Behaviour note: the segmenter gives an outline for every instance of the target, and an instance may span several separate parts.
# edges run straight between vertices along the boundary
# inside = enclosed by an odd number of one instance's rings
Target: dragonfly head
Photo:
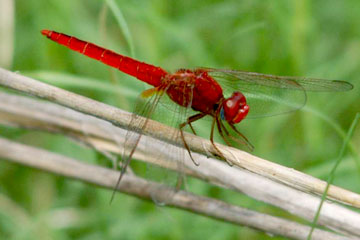
[[[238,123],[246,117],[249,111],[249,107],[247,104],[245,96],[242,93],[238,92],[234,92],[229,98],[225,99],[222,105],[220,114],[222,120],[225,120],[231,124],[235,124]]]

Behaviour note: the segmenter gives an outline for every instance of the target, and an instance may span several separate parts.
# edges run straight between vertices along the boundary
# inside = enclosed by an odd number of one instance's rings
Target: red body
[[[180,70],[171,74],[159,67],[144,63],[70,36],[52,31],[43,30],[42,34],[52,40],[73,50],[102,62],[155,87],[154,89],[145,92],[144,97],[148,93],[165,93],[176,103],[184,107],[189,107],[200,112],[187,118],[186,122],[179,124],[180,135],[184,145],[195,165],[199,165],[192,156],[190,148],[186,142],[183,132],[183,128],[188,125],[196,135],[192,123],[207,115],[213,116],[213,120],[210,135],[210,140],[218,156],[225,160],[226,158],[214,143],[214,128],[216,127],[220,135],[228,146],[232,146],[232,142],[244,144],[252,151],[253,147],[244,135],[236,129],[235,124],[243,120],[249,114],[249,106],[245,97],[239,90],[240,88],[245,94],[258,90],[259,97],[254,100],[272,100],[274,92],[277,97],[284,97],[285,102],[299,99],[300,107],[304,105],[306,101],[305,90],[316,91],[348,91],[354,87],[349,83],[335,80],[325,81],[318,79],[279,76],[230,70],[212,69]],[[128,166],[142,135],[140,130],[140,134],[129,134],[125,140],[123,161],[120,175],[115,190],[118,186]],[[229,80],[224,86],[233,90],[231,96],[225,99],[223,95],[223,89],[212,76]],[[162,95],[158,94],[151,102],[147,102],[143,113],[148,113],[146,117],[151,117],[151,113]],[[136,122],[137,117],[133,117],[134,124],[140,124],[140,129],[144,129],[148,121]],[[240,139],[234,138],[224,124],[222,120],[226,120],[227,124]],[[287,94],[287,90],[301,93],[294,96]],[[276,90],[283,91],[277,94]],[[264,104],[263,109],[268,110]]]
[[[223,92],[221,87],[214,78],[208,75],[207,71],[199,69],[194,71],[188,70],[180,70],[171,74],[159,67],[144,63],[103,48],[91,43],[80,40],[74,37],[48,30],[43,30],[42,34],[46,36],[50,39],[75,51],[102,62],[136,78],[153,86],[159,88],[165,88],[168,95],[173,101],[182,106],[186,107],[190,105],[194,110],[214,116],[215,112],[224,100]]]
[[[208,75],[206,71],[198,70],[194,71],[188,70],[180,70],[172,74],[170,74],[164,78],[165,85],[168,80],[170,82],[169,87],[167,91],[168,96],[175,102],[184,107],[191,105],[192,108],[197,111],[208,114],[213,115],[214,112],[224,99],[221,86],[210,76]]]
[[[238,71],[231,70],[213,69],[180,70],[174,73],[169,73],[161,68],[121,55],[88,42],[83,41],[73,37],[53,31],[43,30],[42,34],[52,40],[73,50],[100,61],[153,86],[158,92],[165,91],[170,98],[179,105],[186,107],[191,107],[195,110],[202,113],[188,118],[188,124],[206,115],[213,116],[218,129],[228,133],[220,120],[225,120],[231,125],[238,123],[244,119],[248,114],[250,109],[246,97],[237,89],[241,89],[246,93],[258,91],[260,97],[254,100],[256,101],[262,100],[264,104],[273,99],[274,93],[278,98],[283,98],[284,102],[295,102],[295,109],[301,108],[306,102],[306,91],[347,91],[352,89],[353,85],[345,81],[316,79],[312,78],[279,76],[266,74]],[[229,98],[224,98],[222,88],[212,76],[228,79],[226,83],[227,87],[233,89],[233,93]],[[292,111],[291,106],[289,110],[278,111],[284,113]],[[287,94],[288,90],[294,91],[294,94]],[[272,116],[266,113],[262,116]],[[265,111],[269,108],[265,107]]]
[[[213,121],[210,133],[210,140],[217,153],[221,158],[226,159],[222,153],[216,146],[213,139],[215,126],[227,145],[232,146],[231,141],[246,145],[250,150],[254,148],[244,135],[239,132],[234,125],[244,119],[249,114],[249,106],[245,97],[239,90],[240,88],[245,93],[258,91],[259,97],[255,101],[263,100],[263,104],[272,99],[275,93],[275,99],[283,97],[282,102],[292,102],[298,100],[298,109],[304,105],[306,101],[305,90],[316,91],[348,91],[354,87],[349,83],[335,80],[327,81],[319,79],[279,76],[257,73],[228,70],[213,69],[180,70],[171,74],[159,67],[144,63],[70,36],[52,31],[43,30],[42,34],[52,40],[73,50],[100,61],[155,87],[155,92],[159,93],[165,92],[176,103],[184,107],[190,107],[199,112],[192,116],[179,125],[180,133],[185,147],[194,163],[199,165],[192,157],[190,149],[185,140],[182,129],[188,124],[195,135],[196,134],[191,124],[205,116],[209,115],[213,117]],[[129,149],[129,153],[123,165],[117,186],[121,179],[141,137],[141,133],[130,141],[125,140],[124,149]],[[223,95],[223,89],[212,76],[229,80],[224,86],[233,90],[232,95],[225,99]],[[224,119],[232,130],[240,139],[234,138],[224,124]],[[150,113],[158,98],[154,98],[154,105],[146,105]],[[148,121],[144,121],[140,127],[144,129]],[[288,94],[288,90],[294,91],[295,95]],[[265,106],[260,106],[265,110],[270,109]],[[288,112],[286,107],[284,113]]]
[[[85,55],[89,57],[100,61],[107,65],[111,66],[118,69],[123,72],[139,79],[140,80],[145,82],[156,87],[160,85],[162,80],[168,73],[160,67],[156,67],[152,65],[144,63],[122,55],[120,55],[112,51],[103,48],[91,43],[60,33],[54,32],[56,31],[43,30],[42,34],[47,36],[50,39],[73,50]]]

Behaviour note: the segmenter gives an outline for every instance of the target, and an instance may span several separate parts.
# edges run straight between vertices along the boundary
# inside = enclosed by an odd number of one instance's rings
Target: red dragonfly
[[[184,145],[194,163],[198,165],[191,155],[190,149],[185,140],[183,132],[183,128],[188,125],[194,134],[196,134],[192,123],[206,116],[210,116],[213,118],[210,135],[210,140],[220,157],[224,158],[222,153],[216,146],[213,139],[215,126],[227,145],[231,145],[230,139],[245,144],[249,149],[253,148],[246,137],[238,131],[235,125],[248,117],[270,116],[300,109],[306,102],[306,91],[347,91],[353,88],[352,84],[344,81],[270,75],[250,72],[207,68],[200,68],[192,70],[186,69],[180,69],[174,73],[170,73],[161,68],[116,53],[80,39],[50,30],[42,30],[41,33],[52,40],[71,49],[119,70],[155,87],[142,93],[143,98],[152,96],[152,101],[147,103],[143,116],[150,117],[160,99],[165,94],[175,103],[185,108],[195,110],[197,113],[187,118],[187,120],[179,125],[181,137]],[[120,181],[128,165],[140,139],[141,135],[129,144],[130,150],[126,160],[121,170]],[[226,123],[240,139],[233,137],[225,125]],[[147,120],[141,123],[140,128],[144,130]],[[274,109],[274,101],[283,107]],[[224,98],[224,93],[230,95]]]

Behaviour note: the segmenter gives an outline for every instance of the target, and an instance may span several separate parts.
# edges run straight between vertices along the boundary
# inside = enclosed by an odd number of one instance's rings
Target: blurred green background
[[[342,79],[350,82],[356,87],[349,93],[310,93],[307,106],[296,113],[274,117],[245,121],[238,126],[255,146],[255,155],[307,173],[326,180],[336,158],[343,140],[337,127],[345,132],[359,109],[360,75],[360,2],[356,0],[337,1],[333,0],[304,1],[292,0],[264,1],[260,0],[226,1],[217,0],[181,1],[152,0],[116,1],[116,5],[120,10],[125,22],[120,22],[113,16],[120,12],[109,10],[105,1],[95,0],[62,1],[48,0],[0,0],[1,25],[0,30],[0,56],[2,67],[28,75],[57,86],[131,111],[136,97],[145,87],[136,80],[47,40],[39,32],[43,29],[50,29],[76,36],[138,59],[173,71],[179,68],[191,68],[200,66],[236,69],[281,75],[296,75],[329,79]],[[113,204],[109,205],[110,191],[24,167],[0,161],[0,239],[231,239],[280,239],[247,228],[226,223],[174,209],[156,207],[153,203],[118,194]],[[45,133],[0,126],[0,136],[40,147],[88,162],[98,162],[99,155],[93,150],[80,146],[64,137]],[[189,190],[263,212],[294,219],[283,211],[244,196],[196,181],[189,180]],[[349,152],[343,160],[336,174],[334,184],[360,193],[360,165]],[[206,120],[193,124],[201,135],[208,139],[209,124]],[[356,130],[352,143],[357,151],[360,141],[360,131]],[[5,9],[14,3],[14,12]]]

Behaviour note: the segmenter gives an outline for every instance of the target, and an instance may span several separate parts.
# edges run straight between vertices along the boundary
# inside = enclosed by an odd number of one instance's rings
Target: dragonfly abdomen
[[[46,36],[53,41],[54,41],[75,51],[115,68],[127,74],[156,87],[160,85],[162,80],[168,73],[164,70],[162,68],[158,67],[138,61],[129,57],[124,56],[116,53],[112,51],[93,44],[68,35],[56,32],[55,31],[43,30],[41,33]]]

